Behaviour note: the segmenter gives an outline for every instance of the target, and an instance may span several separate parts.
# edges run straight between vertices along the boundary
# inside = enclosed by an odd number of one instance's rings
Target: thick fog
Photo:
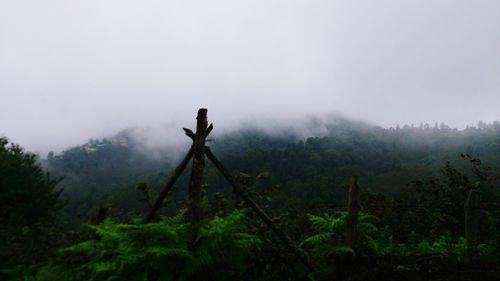
[[[177,1],[87,0],[83,1],[49,0],[44,1],[0,0],[0,133],[32,150],[44,153],[84,142],[91,138],[107,136],[131,126],[148,127],[148,133],[166,138],[183,135],[180,127],[193,127],[197,107],[208,107],[210,119],[220,131],[254,122],[264,126],[275,126],[298,120],[303,116],[339,114],[385,126],[441,122],[460,127],[482,120],[488,122],[500,119],[500,1],[491,0],[347,1],[287,1]],[[166,132],[156,133],[158,125],[168,128]]]

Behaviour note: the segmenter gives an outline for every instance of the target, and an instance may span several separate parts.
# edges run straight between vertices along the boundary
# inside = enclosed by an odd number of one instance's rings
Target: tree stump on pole
[[[477,256],[478,233],[480,210],[480,194],[478,190],[470,190],[465,206],[465,235],[468,254],[471,259]]]
[[[193,222],[198,222],[202,220],[204,216],[204,213],[202,201],[202,183],[204,166],[205,146],[205,140],[207,132],[208,123],[207,120],[207,109],[203,108],[198,110],[196,119],[197,119],[196,133],[194,135],[192,167],[192,172],[190,180],[187,207],[188,207],[187,214],[188,219]]]
[[[360,208],[359,187],[357,183],[357,177],[353,176],[350,181],[348,196],[348,204],[347,208],[348,214],[346,223],[346,227],[345,244],[350,247],[354,249],[356,245],[358,237],[357,223],[358,221],[358,215]]]

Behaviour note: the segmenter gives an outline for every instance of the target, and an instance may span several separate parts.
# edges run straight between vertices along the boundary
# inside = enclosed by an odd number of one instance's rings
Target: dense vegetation
[[[43,171],[33,156],[1,139],[0,180],[2,190],[1,221],[1,271],[6,278],[33,280],[320,280],[340,279],[361,280],[496,280],[500,273],[500,183],[500,123],[487,124],[481,123],[463,130],[452,129],[444,125],[395,128],[387,129],[344,120],[314,125],[322,127],[321,136],[302,138],[295,133],[271,134],[252,129],[215,137],[209,145],[252,196],[305,253],[317,270],[314,274],[287,249],[230,188],[212,166],[207,165],[205,176],[207,219],[200,224],[193,224],[184,217],[188,173],[184,174],[166,201],[157,220],[149,224],[141,224],[142,218],[161,189],[176,162],[170,156],[151,157],[131,133],[124,132],[109,139],[93,140],[55,155],[51,153],[39,163],[59,179],[55,180]],[[362,210],[359,217],[359,242],[354,248],[344,244],[347,214],[345,210],[348,178],[359,175]],[[479,190],[482,199],[477,253],[472,257],[464,239],[464,206],[470,190]]]
[[[56,236],[58,213],[63,206],[63,202],[58,199],[61,192],[57,187],[59,180],[53,179],[38,166],[34,155],[26,154],[20,146],[9,143],[7,139],[0,137],[0,259],[4,268],[24,262],[36,262],[47,256],[49,250],[54,247],[59,246],[54,244],[52,239]]]

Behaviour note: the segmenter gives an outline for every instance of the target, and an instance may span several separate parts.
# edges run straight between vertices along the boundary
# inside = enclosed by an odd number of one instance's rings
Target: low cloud
[[[194,127],[194,118],[198,107],[206,107],[218,131],[235,130],[248,123],[267,128],[292,124],[308,116],[323,116],[334,113],[384,126],[444,122],[454,127],[463,127],[481,120],[488,122],[500,119],[500,51],[500,1],[429,0],[412,3],[385,0],[356,2],[320,1],[185,1],[181,3],[160,1],[71,1],[51,0],[42,2],[0,1],[0,133],[30,149],[44,154],[51,150],[58,151],[94,138],[110,136],[126,128],[143,128],[152,147],[168,138],[174,143],[183,141],[182,127]]]

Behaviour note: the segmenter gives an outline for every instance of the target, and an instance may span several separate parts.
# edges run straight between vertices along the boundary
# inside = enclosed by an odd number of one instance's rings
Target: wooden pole
[[[480,194],[478,190],[470,190],[468,196],[465,206],[465,233],[468,255],[469,253],[469,257],[473,258],[477,255],[478,233],[479,222],[480,210]]]
[[[194,150],[193,155],[192,171],[189,188],[187,218],[193,222],[198,222],[202,220],[204,216],[204,212],[202,204],[202,184],[204,165],[204,159],[205,141],[207,134],[207,129],[208,125],[207,118],[207,109],[202,108],[198,110],[196,132],[194,136],[194,142],[193,146]]]
[[[149,223],[153,218],[156,213],[161,206],[165,198],[171,190],[173,186],[183,171],[186,167],[190,159],[192,158],[194,149],[192,145],[190,149],[182,161],[175,169],[172,175],[169,179],[162,191],[159,195],[152,208],[147,214],[143,220],[143,223]]]
[[[209,147],[205,147],[205,153],[208,158],[214,165],[224,177],[233,187],[236,192],[245,202],[267,225],[280,240],[291,250],[293,254],[297,256],[301,262],[309,268],[313,272],[317,272],[314,268],[307,257],[291,239],[290,237],[283,232],[276,226],[272,220],[258,204],[254,201],[250,197],[245,190],[216,157],[211,151]]]
[[[353,176],[350,181],[348,197],[348,213],[346,225],[346,229],[345,244],[350,247],[354,249],[356,247],[358,236],[357,223],[358,219],[358,215],[360,208],[359,187],[357,183],[357,177]]]

